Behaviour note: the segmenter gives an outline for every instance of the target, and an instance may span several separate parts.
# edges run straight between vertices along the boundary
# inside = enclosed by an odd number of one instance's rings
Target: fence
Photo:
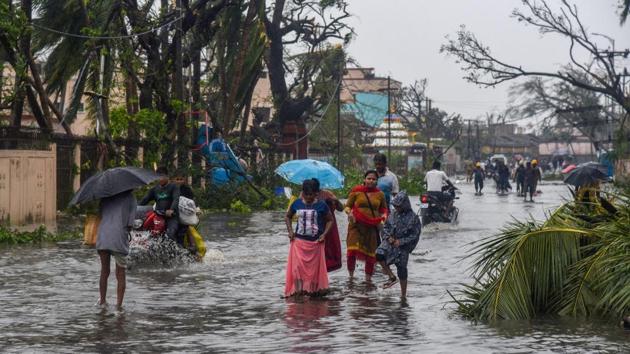
[[[630,159],[619,159],[615,164],[615,178],[620,181],[630,181]]]
[[[54,143],[49,150],[0,150],[0,222],[16,226],[22,226],[30,224],[55,223],[57,202],[56,189],[56,149]]]
[[[44,133],[37,129],[30,128],[0,127],[0,151],[32,151],[54,148],[55,156],[55,163],[54,167],[56,184],[55,188],[56,204],[61,208],[65,208],[75,192],[83,182],[96,173],[99,167],[99,162],[103,162],[102,150],[103,144],[94,137],[84,137],[68,136],[64,134],[50,133]],[[124,140],[116,141],[119,146],[138,148],[138,143]]]

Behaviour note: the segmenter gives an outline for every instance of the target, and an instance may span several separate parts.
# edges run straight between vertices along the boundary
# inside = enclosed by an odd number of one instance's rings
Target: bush
[[[278,210],[282,209],[286,206],[287,200],[284,196],[275,196],[270,189],[261,189],[263,196],[259,195],[250,185],[233,183],[220,186],[209,185],[205,190],[197,187],[194,191],[196,196],[195,201],[200,208],[214,210],[221,210],[248,213],[254,210]]]
[[[400,190],[404,190],[410,195],[420,195],[425,191],[424,182],[424,175],[415,171],[411,171],[404,175],[397,175],[399,183]],[[356,169],[346,170],[344,174],[345,178],[344,188],[334,191],[339,193],[338,197],[341,198],[347,197],[351,189],[355,186],[363,183],[364,177],[364,171]]]
[[[25,231],[18,231],[5,226],[0,226],[0,244],[23,244],[45,242],[54,242],[72,239],[78,239],[82,237],[80,233],[65,232],[59,233],[51,233],[43,226],[38,227],[37,229],[31,232]]]

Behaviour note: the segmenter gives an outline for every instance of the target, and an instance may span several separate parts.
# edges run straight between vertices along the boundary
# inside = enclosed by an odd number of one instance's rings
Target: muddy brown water
[[[611,321],[550,318],[532,321],[502,321],[493,325],[472,323],[455,314],[446,291],[459,289],[459,283],[471,281],[467,270],[470,260],[462,259],[472,242],[492,233],[513,217],[522,218],[530,215],[539,218],[559,204],[567,195],[565,186],[543,185],[536,203],[525,203],[514,195],[498,196],[489,190],[481,197],[474,196],[470,185],[463,184],[458,205],[461,211],[456,225],[430,225],[424,229],[420,244],[410,259],[409,300],[401,304],[397,287],[383,290],[362,283],[362,269],[358,270],[359,279],[349,283],[345,269],[330,274],[332,293],[325,299],[286,300],[281,298],[284,282],[284,270],[288,246],[282,212],[265,212],[248,215],[208,215],[203,218],[200,229],[207,241],[209,252],[203,263],[168,268],[150,267],[132,269],[128,274],[127,292],[123,312],[96,307],[99,263],[94,250],[83,247],[77,242],[0,249],[0,352],[378,352],[484,352],[507,353],[542,352],[630,352],[630,334]],[[115,279],[111,276],[108,302],[115,303]],[[341,236],[345,239],[346,222],[339,216]],[[377,275],[374,283],[382,283],[386,277]]]

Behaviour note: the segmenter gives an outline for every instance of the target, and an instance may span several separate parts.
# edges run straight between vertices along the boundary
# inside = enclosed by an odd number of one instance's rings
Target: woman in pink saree
[[[287,297],[295,295],[315,295],[320,294],[328,288],[328,280],[325,253],[325,238],[329,233],[332,226],[332,218],[330,210],[324,201],[317,199],[318,187],[314,180],[305,180],[302,185],[302,196],[292,203],[285,217],[285,223],[287,227],[290,243],[286,274],[286,282],[284,294]],[[293,215],[297,216],[295,229],[292,224]]]

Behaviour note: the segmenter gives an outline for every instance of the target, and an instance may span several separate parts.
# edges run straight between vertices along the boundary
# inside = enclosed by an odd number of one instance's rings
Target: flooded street
[[[530,214],[538,219],[568,196],[566,186],[544,185],[536,203],[525,203],[514,195],[497,196],[490,181],[483,196],[474,196],[471,184],[459,185],[463,193],[457,203],[460,209],[459,223],[455,225],[430,225],[424,229],[419,245],[410,259],[408,304],[400,304],[398,285],[386,290],[363,284],[362,268],[357,270],[357,279],[351,284],[344,268],[329,275],[332,292],[327,298],[296,301],[282,299],[288,242],[281,212],[266,212],[249,215],[211,215],[203,217],[200,230],[207,241],[208,253],[203,263],[169,269],[133,269],[128,273],[124,312],[95,307],[98,295],[98,258],[94,250],[81,246],[78,241],[43,247],[19,247],[0,250],[0,352],[44,351],[49,352],[167,351],[176,352],[433,352],[626,352],[630,351],[630,335],[613,322],[596,320],[550,319],[531,321],[504,321],[494,325],[473,324],[455,314],[446,290],[457,290],[460,282],[470,282],[468,270],[469,260],[462,260],[472,242],[493,233],[512,217],[523,218]],[[115,278],[111,275],[107,302],[115,303]],[[340,233],[345,241],[346,220],[338,213]],[[374,279],[378,286],[386,280],[380,273]]]

